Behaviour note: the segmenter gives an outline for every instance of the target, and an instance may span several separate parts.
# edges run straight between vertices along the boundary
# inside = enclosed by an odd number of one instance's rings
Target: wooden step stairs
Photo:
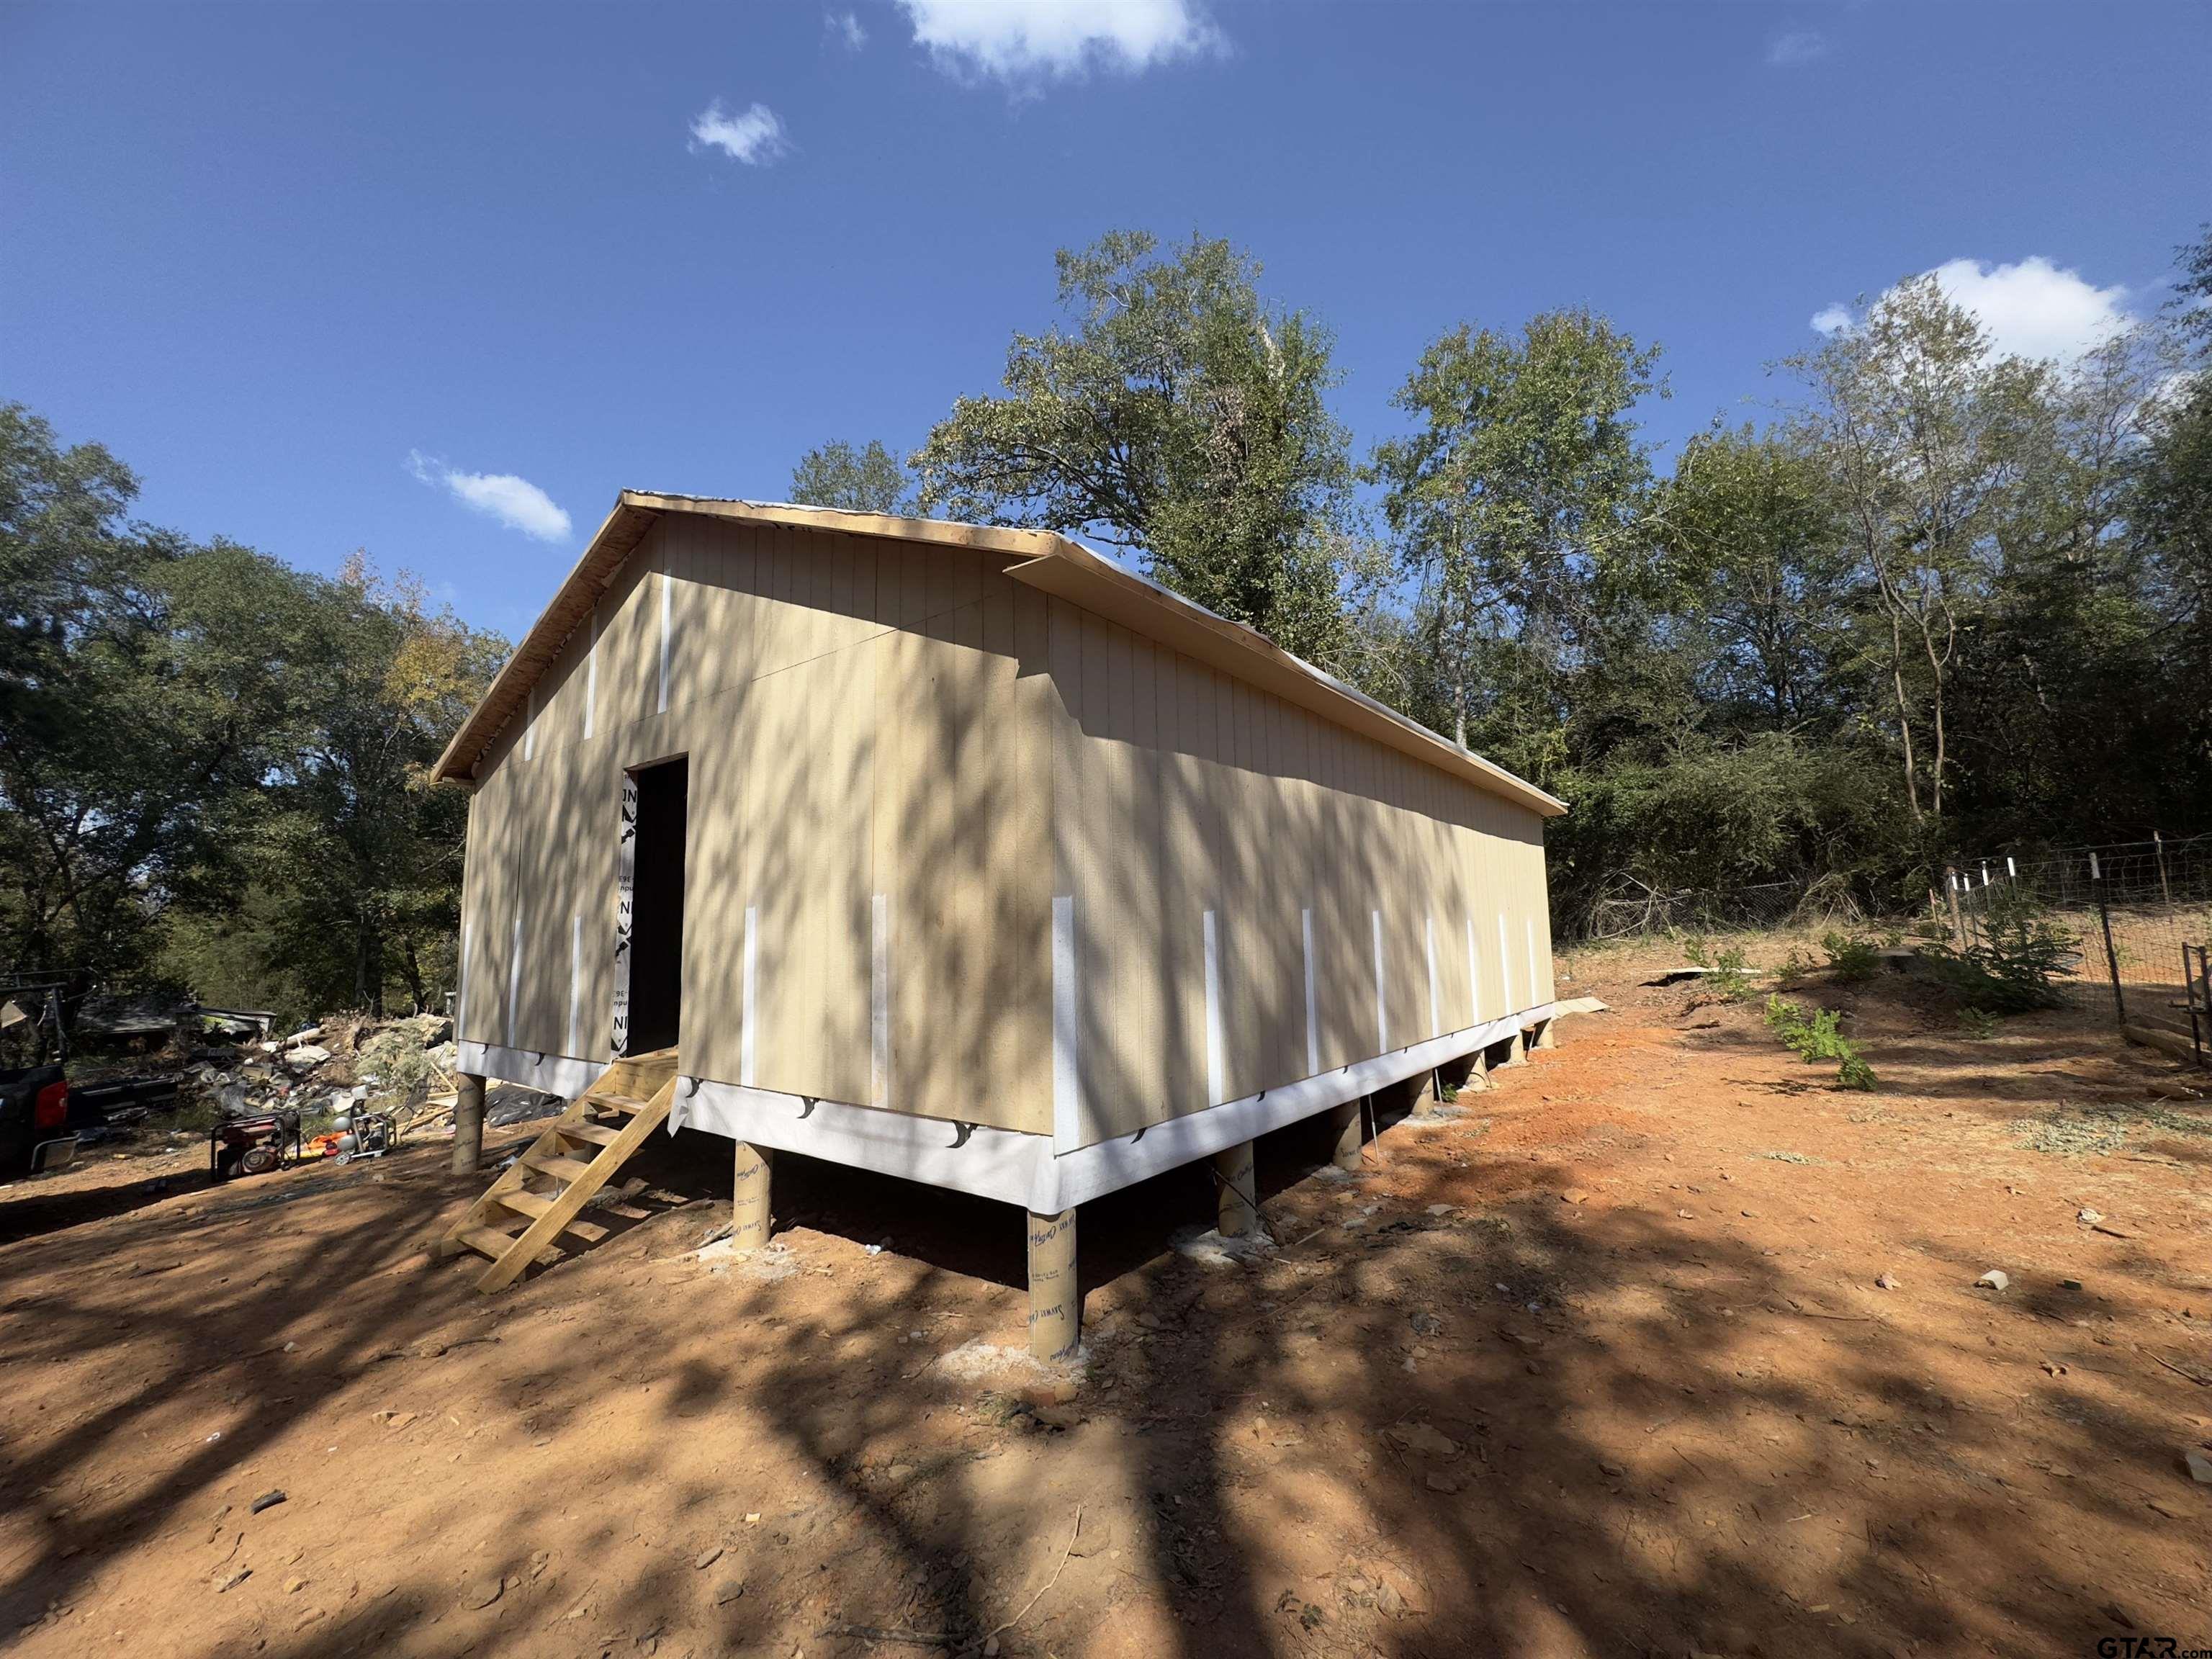
[[[476,1288],[487,1294],[505,1289],[564,1234],[588,1244],[605,1237],[608,1229],[580,1218],[584,1206],[665,1122],[675,1097],[678,1051],[670,1048],[615,1060],[595,1084],[565,1109],[441,1239],[437,1252],[441,1258],[471,1250],[490,1260]]]

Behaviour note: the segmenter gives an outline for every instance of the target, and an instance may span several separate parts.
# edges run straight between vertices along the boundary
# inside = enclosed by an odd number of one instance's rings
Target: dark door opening
[[[679,758],[635,770],[637,794],[629,995],[629,1053],[641,1054],[677,1046],[679,1038],[688,799],[688,758]]]

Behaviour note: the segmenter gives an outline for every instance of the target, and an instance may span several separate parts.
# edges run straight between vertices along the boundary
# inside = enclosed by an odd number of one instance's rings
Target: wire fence
[[[2079,945],[2063,988],[2075,1000],[2108,1003],[2117,1021],[2187,1035],[2189,993],[2185,950],[2212,941],[2212,835],[2180,841],[2151,841],[2080,848],[2027,859],[2003,854],[1964,865],[1948,875],[1944,894],[1949,933],[1960,949],[1986,940],[1991,926],[2011,908],[2024,906],[2076,938]]]
[[[1791,934],[1818,942],[1826,933],[1877,930],[1967,949],[1989,944],[1994,928],[2008,915],[2031,914],[2071,939],[2058,988],[2071,1003],[2104,1008],[2118,1024],[2162,1030],[2191,1040],[2192,996],[2200,1036],[2212,1030],[2202,975],[2185,966],[2188,953],[2212,943],[2212,835],[2023,853],[2000,851],[1954,866],[1924,903],[1907,909],[1877,902],[1844,878],[1760,884],[1726,890],[1661,889],[1623,875],[1615,878],[1562,927],[1563,936],[1585,944],[1667,935]]]

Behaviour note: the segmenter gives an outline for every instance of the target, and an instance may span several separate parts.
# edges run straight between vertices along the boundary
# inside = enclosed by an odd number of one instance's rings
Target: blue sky
[[[1765,365],[1815,343],[1817,313],[1940,265],[2008,339],[2055,351],[2158,305],[2174,248],[2212,214],[2212,6],[2185,4],[1250,4],[1176,0],[857,0],[836,5],[187,5],[0,7],[0,392],[116,451],[142,473],[145,517],[329,570],[354,547],[427,575],[471,621],[519,634],[623,486],[781,497],[799,452],[835,435],[912,446],[957,394],[994,387],[1010,331],[1051,320],[1051,252],[1119,226],[1227,236],[1261,258],[1270,297],[1316,312],[1339,334],[1339,410],[1364,445],[1396,426],[1387,400],[1426,340],[1462,320],[1513,326],[1536,309],[1587,303],[1663,348],[1673,399],[1648,411],[1651,434],[1672,443],[1720,412],[1749,416],[1784,392]]]

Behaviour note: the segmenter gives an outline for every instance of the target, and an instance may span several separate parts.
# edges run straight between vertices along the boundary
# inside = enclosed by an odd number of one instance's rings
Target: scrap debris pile
[[[72,1089],[89,1109],[72,1124],[81,1146],[106,1146],[113,1157],[164,1152],[205,1139],[218,1180],[264,1170],[295,1158],[374,1156],[410,1136],[449,1134],[457,1092],[458,1050],[451,1019],[433,1013],[379,1020],[360,1014],[337,1016],[282,1036],[272,1033],[274,1016],[259,1011],[220,1009],[184,1002],[156,1007],[143,998],[128,1004],[87,1006],[78,1028],[108,1060],[81,1051],[70,1066]],[[502,1089],[489,1102],[489,1121],[500,1126],[557,1109],[558,1103],[530,1091]]]

